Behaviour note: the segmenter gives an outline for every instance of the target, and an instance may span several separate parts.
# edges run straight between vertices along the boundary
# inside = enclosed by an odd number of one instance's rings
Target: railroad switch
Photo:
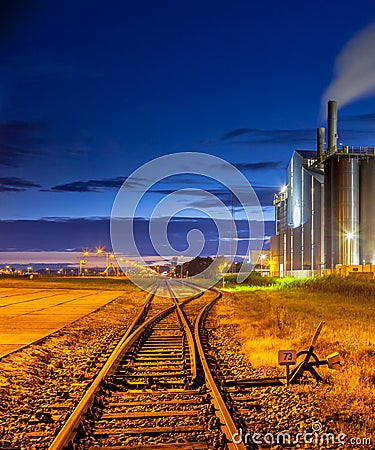
[[[321,321],[314,334],[309,349],[307,350],[302,350],[296,354],[296,359],[304,356],[303,360],[289,373],[289,366],[294,363],[289,364],[285,364],[287,372],[287,384],[296,384],[300,382],[303,377],[305,372],[309,372],[314,377],[316,381],[324,382],[323,378],[319,374],[315,368],[326,365],[331,369],[338,370],[341,368],[340,355],[336,352],[327,356],[325,360],[320,360],[314,351],[315,349],[316,342],[321,332],[323,326],[326,322]]]

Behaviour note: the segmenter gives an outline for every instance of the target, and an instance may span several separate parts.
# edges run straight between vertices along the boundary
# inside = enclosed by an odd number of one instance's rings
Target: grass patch
[[[329,383],[324,395],[320,400],[327,417],[337,417],[337,428],[346,433],[352,429],[358,431],[358,425],[362,432],[368,434],[375,432],[375,418],[372,411],[375,400],[375,297],[373,294],[375,283],[333,278],[300,280],[296,283],[288,283],[281,287],[276,283],[268,287],[243,286],[232,288],[227,300],[218,304],[219,324],[224,325],[232,324],[236,326],[237,337],[241,343],[243,351],[253,366],[269,368],[283,374],[284,369],[277,367],[277,352],[281,349],[296,349],[297,351],[308,348],[314,331],[321,320],[326,321],[315,349],[321,360],[334,351],[340,352],[343,366],[341,371],[332,371],[325,367],[319,368],[319,372]]]

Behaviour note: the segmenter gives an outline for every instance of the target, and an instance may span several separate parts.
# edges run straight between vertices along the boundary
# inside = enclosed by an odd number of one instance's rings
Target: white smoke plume
[[[374,22],[356,35],[348,42],[339,54],[334,65],[334,76],[332,81],[322,96],[321,109],[321,118],[325,119],[327,115],[326,108],[327,101],[330,99],[336,100],[341,107],[354,101],[365,97],[370,94],[375,93],[375,22]]]

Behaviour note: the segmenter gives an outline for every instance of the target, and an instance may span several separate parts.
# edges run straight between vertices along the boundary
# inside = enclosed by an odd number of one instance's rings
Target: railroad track
[[[210,368],[209,360],[206,356],[206,345],[204,323],[208,310],[221,295],[218,291],[202,291],[197,288],[195,294],[179,299],[176,291],[183,289],[179,283],[162,280],[157,285],[141,310],[92,383],[84,396],[70,415],[50,446],[50,450],[74,449],[113,450],[120,448],[155,449],[245,449],[244,443],[234,444],[231,439],[237,429],[226,401],[222,396]],[[157,294],[165,296],[167,292],[170,299],[161,299]]]

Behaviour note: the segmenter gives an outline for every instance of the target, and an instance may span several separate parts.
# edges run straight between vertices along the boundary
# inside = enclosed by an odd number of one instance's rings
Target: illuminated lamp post
[[[97,247],[95,251],[97,255],[102,255],[104,253],[104,249],[100,247]]]
[[[86,257],[89,256],[89,252],[88,250],[84,250],[82,254],[84,258],[80,257],[79,260],[79,265],[78,276],[82,276],[84,273],[82,269],[83,269],[83,265],[87,263]]]
[[[107,277],[108,275],[108,271],[110,263],[110,259],[115,259],[115,255],[112,253],[106,251],[102,248],[97,248],[96,250],[96,254],[99,255],[105,254],[106,262],[106,269],[105,267],[106,273],[105,271]]]

